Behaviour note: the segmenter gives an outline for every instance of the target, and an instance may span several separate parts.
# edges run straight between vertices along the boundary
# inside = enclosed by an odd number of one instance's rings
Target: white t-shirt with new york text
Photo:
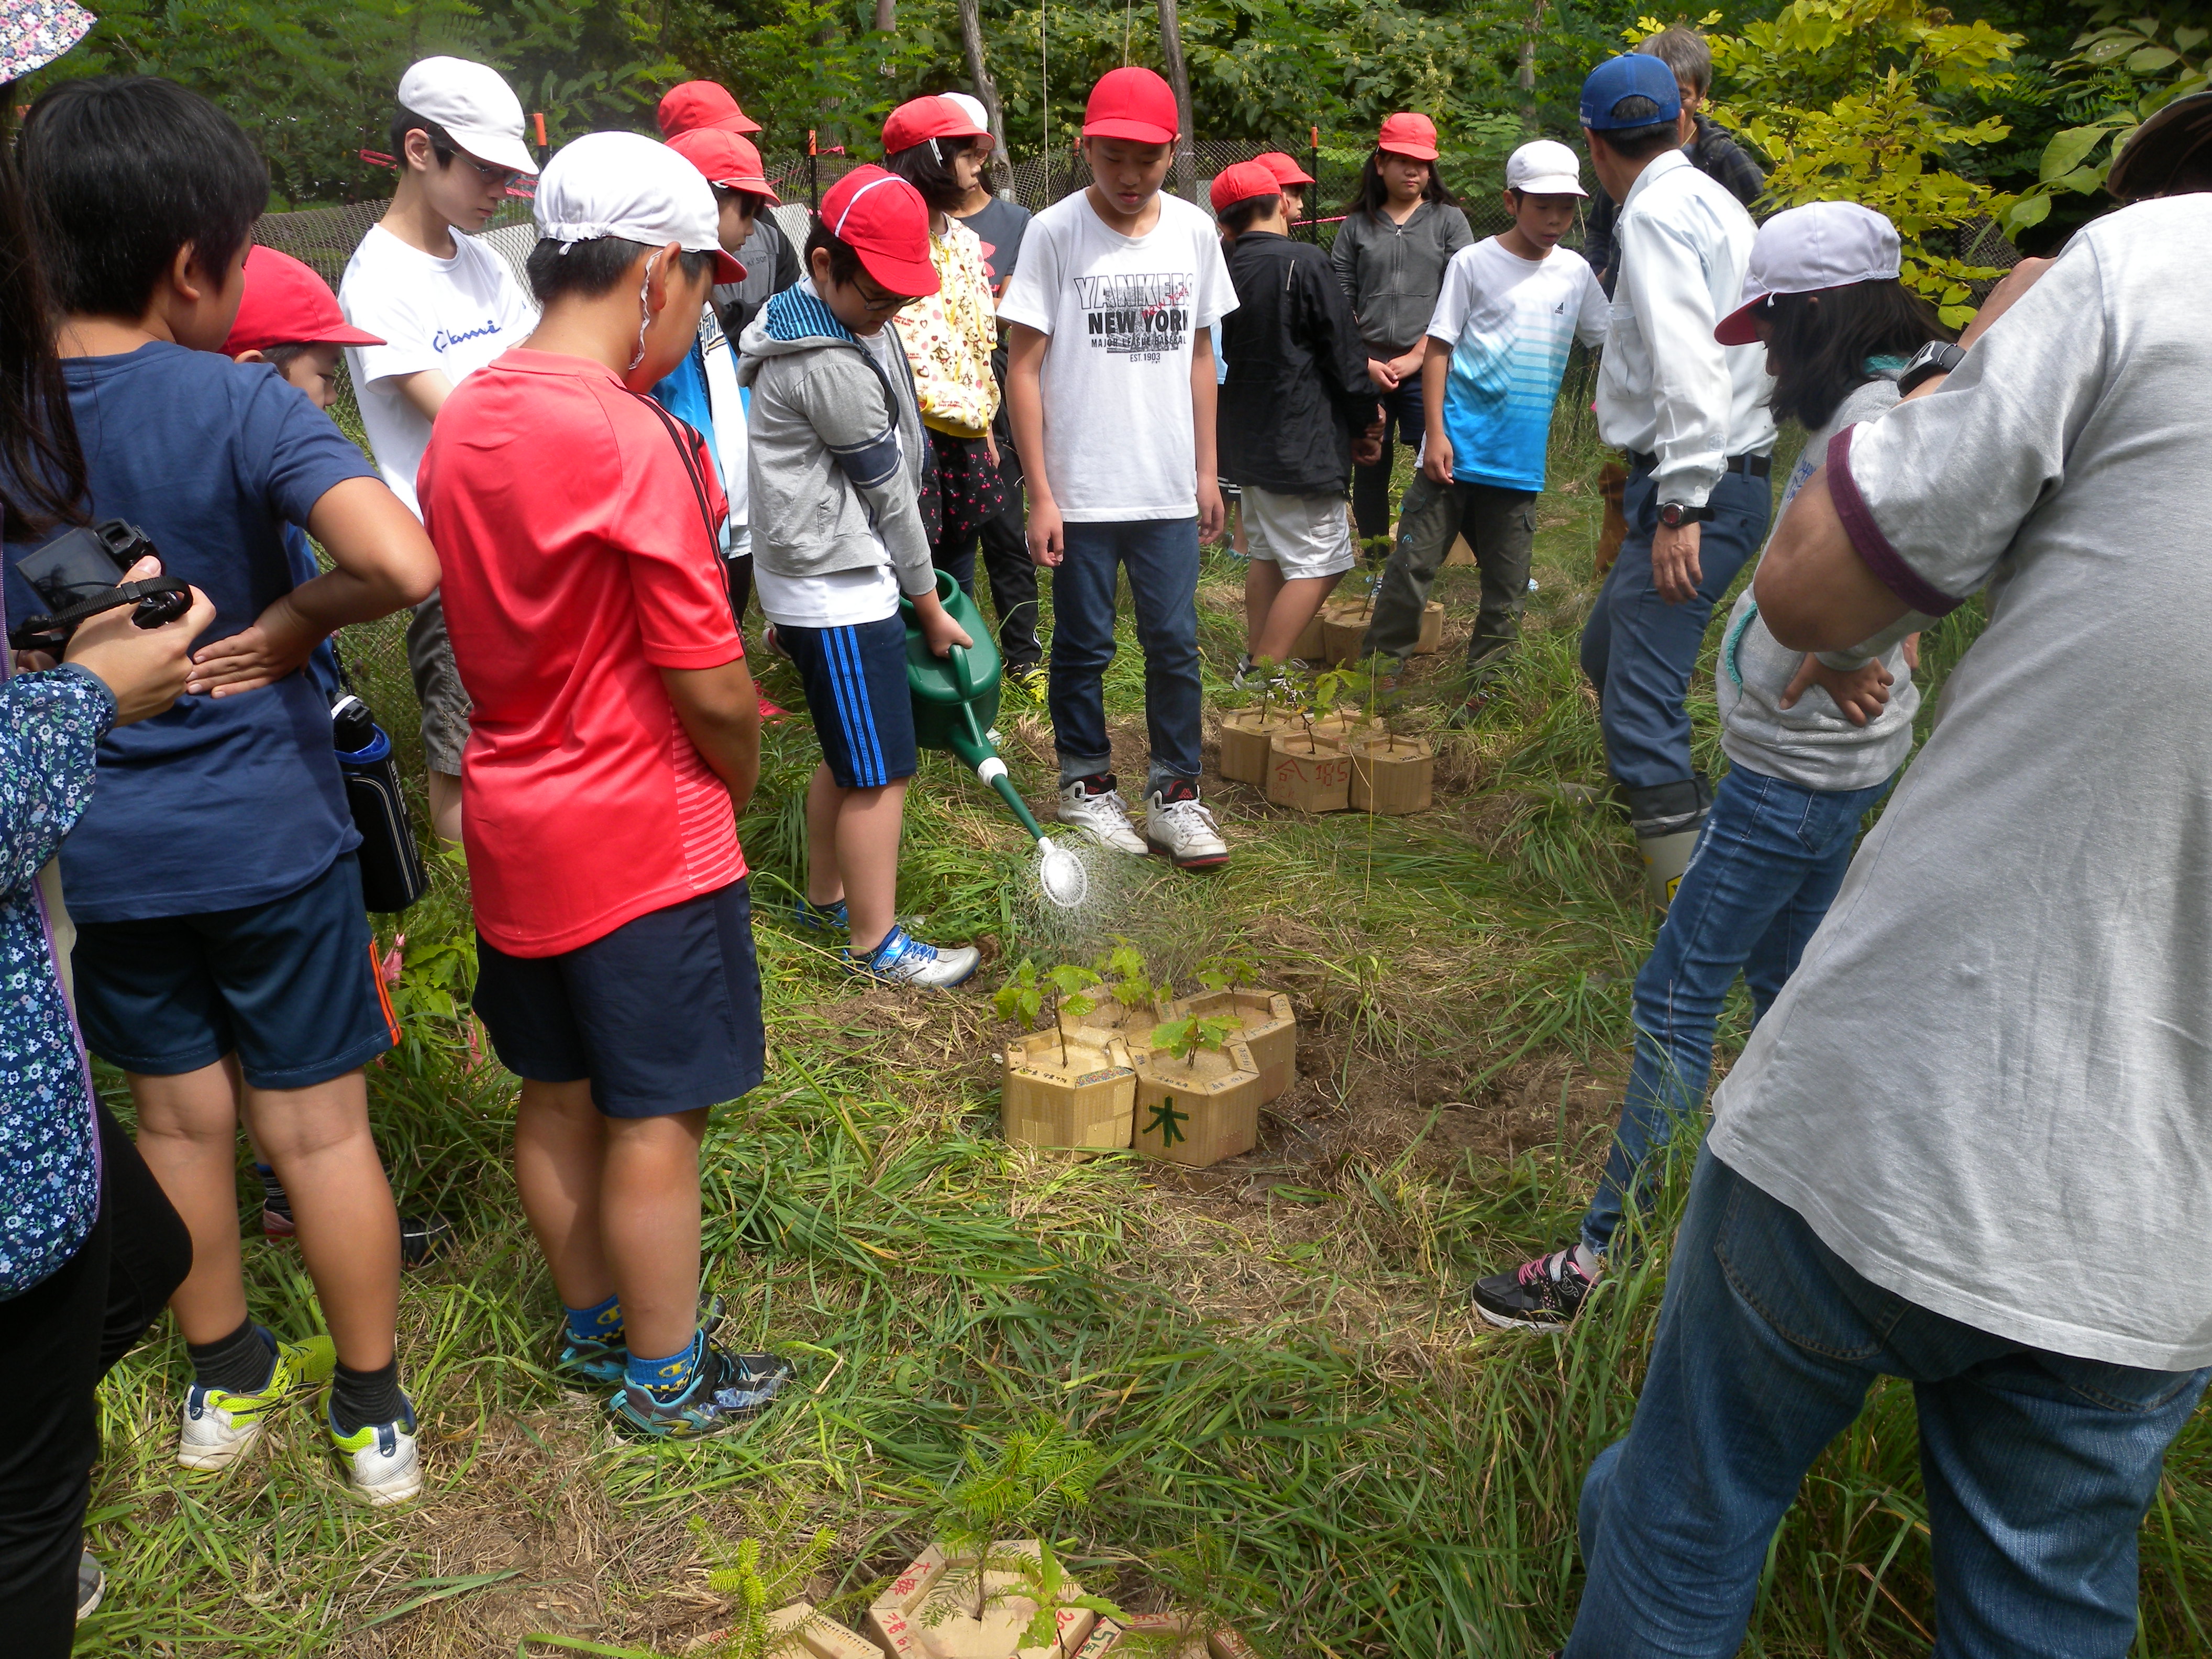
[[[1141,237],[1121,236],[1100,220],[1085,190],[1047,208],[1032,221],[998,315],[1001,321],[1030,326],[1051,337],[1042,369],[1046,477],[1064,519],[1080,523],[1194,518],[1197,510],[1191,374],[1194,337],[1237,307],[1213,222],[1189,203],[1162,192],[1157,224]]]
[[[347,360],[370,450],[386,483],[417,516],[416,479],[432,424],[396,385],[398,380],[422,371],[440,371],[454,386],[525,337],[535,325],[538,312],[504,258],[478,240],[455,233],[453,258],[441,259],[408,245],[380,224],[371,228],[348,264],[337,296],[349,323],[386,340],[383,346],[348,348]]]

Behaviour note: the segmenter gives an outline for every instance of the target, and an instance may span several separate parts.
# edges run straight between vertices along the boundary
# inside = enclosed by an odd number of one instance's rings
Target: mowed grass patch
[[[217,1482],[187,1478],[170,1461],[185,1358],[167,1328],[122,1364],[101,1395],[107,1437],[91,1534],[112,1582],[82,1653],[456,1656],[552,1652],[533,1633],[648,1653],[711,1652],[732,1613],[707,1582],[716,1540],[762,1535],[773,1555],[817,1524],[835,1538],[813,1599],[850,1613],[926,1540],[935,1490],[964,1455],[1047,1412],[1096,1442],[1109,1462],[1096,1501],[1065,1526],[1074,1571],[1137,1607],[1203,1603],[1274,1654],[1530,1656],[1563,1639],[1578,1589],[1574,1503],[1590,1456],[1627,1426],[1659,1297],[1687,1145],[1644,1253],[1565,1339],[1492,1334],[1465,1313],[1465,1282],[1568,1236],[1617,1105],[1632,977],[1654,931],[1625,825],[1558,788],[1604,781],[1594,708],[1575,651],[1594,587],[1597,454],[1567,398],[1540,525],[1527,639],[1511,684],[1471,732],[1444,730],[1476,592],[1474,571],[1446,571],[1447,650],[1407,675],[1400,722],[1439,744],[1437,810],[1405,820],[1290,815],[1237,785],[1207,785],[1237,855],[1218,877],[1180,878],[1157,863],[1100,866],[1103,903],[1072,927],[1037,905],[1021,835],[972,777],[933,755],[911,793],[901,903],[931,939],[981,938],[988,959],[971,989],[936,998],[863,989],[786,908],[805,869],[799,794],[817,754],[803,717],[769,728],[761,792],[746,822],[773,1056],[767,1085],[714,1115],[705,1167],[710,1278],[732,1340],[789,1354],[799,1379],[757,1424],[693,1448],[635,1448],[607,1433],[600,1405],[550,1373],[558,1312],[507,1173],[513,1083],[471,1040],[465,874],[442,860],[432,896],[404,919],[408,1045],[371,1070],[373,1112],[402,1206],[453,1214],[460,1232],[447,1258],[406,1280],[400,1353],[424,1426],[432,1485],[412,1510],[373,1515],[347,1502],[306,1406],[282,1415],[269,1450]],[[1018,957],[1085,959],[1121,933],[1184,983],[1204,957],[1241,955],[1291,994],[1302,1023],[1301,1084],[1273,1109],[1254,1154],[1196,1173],[1114,1156],[1077,1165],[1035,1157],[998,1139],[991,990]],[[1933,1607],[1909,1393],[1887,1387],[1818,1467],[1770,1555],[1750,1650],[1774,1656],[1924,1653]],[[2209,1443],[2200,1415],[2179,1446],[2145,1535],[2144,1655],[2201,1652]],[[295,1251],[254,1237],[246,1255],[255,1315],[294,1334],[316,1319]],[[1212,715],[1241,641],[1240,566],[1211,554],[1200,593]],[[416,770],[411,702],[389,625],[352,642],[356,671]],[[1010,690],[1000,720],[1017,778],[1033,802],[1052,797],[1049,730],[1039,703]],[[1107,688],[1121,775],[1133,795],[1142,774],[1141,659],[1127,633]],[[1690,702],[1701,759],[1717,771],[1709,663]],[[1936,684],[1978,625],[1962,615],[1928,641]],[[789,670],[770,665],[764,688],[796,708]],[[1741,1001],[1721,1032],[1724,1060],[1742,1040]]]

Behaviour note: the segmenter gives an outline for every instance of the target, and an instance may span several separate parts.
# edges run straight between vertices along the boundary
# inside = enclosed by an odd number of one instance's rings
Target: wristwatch
[[[1710,507],[1692,507],[1679,503],[1662,503],[1656,511],[1659,522],[1669,528],[1679,528],[1686,524],[1712,520],[1717,517],[1716,509]]]
[[[1928,380],[1938,374],[1948,374],[1956,368],[1966,354],[1964,349],[1950,341],[1929,341],[1911,358],[1896,381],[1900,397],[1908,393]]]

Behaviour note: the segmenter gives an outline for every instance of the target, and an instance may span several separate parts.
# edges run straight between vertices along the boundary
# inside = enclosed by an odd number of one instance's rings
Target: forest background
[[[1383,114],[1407,107],[1431,113],[1445,133],[1447,175],[1464,188],[1494,185],[1505,152],[1531,133],[1576,137],[1576,94],[1588,67],[1672,17],[1645,0],[1182,0],[1074,4],[992,0],[329,0],[308,9],[248,0],[107,0],[91,38],[48,73],[158,72],[209,95],[241,122],[270,161],[277,208],[374,199],[388,193],[391,176],[361,154],[385,150],[392,89],[408,62],[438,51],[478,58],[506,71],[555,144],[599,127],[652,131],[653,104],[671,83],[696,75],[725,82],[764,127],[763,149],[786,155],[814,142],[870,157],[884,113],[922,92],[974,89],[959,14],[970,8],[1015,160],[1062,148],[1079,129],[1084,94],[1097,75],[1126,61],[1163,66],[1162,15],[1178,16],[1196,135],[1359,156]],[[1720,111],[1778,165],[1777,204],[1840,194],[1888,210],[1909,236],[1992,216],[2028,252],[2051,251],[2097,208],[2113,140],[2166,98],[2204,83],[2206,33],[2198,0],[1965,0],[1950,14],[1912,0],[1727,0],[1686,17],[1716,36]]]

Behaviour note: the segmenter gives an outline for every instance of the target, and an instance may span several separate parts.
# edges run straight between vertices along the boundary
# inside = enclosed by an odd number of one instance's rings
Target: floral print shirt
[[[990,360],[996,338],[996,317],[987,264],[975,234],[949,216],[945,235],[931,234],[932,260],[941,283],[939,293],[915,301],[897,313],[895,325],[915,377],[924,425],[951,435],[975,440],[986,434],[1000,404]]]
[[[76,1253],[97,1218],[101,1186],[89,1069],[57,969],[36,878],[93,798],[96,747],[115,722],[116,705],[106,685],[87,670],[68,666],[12,677],[0,686],[0,1300],[21,1294],[53,1273]]]

